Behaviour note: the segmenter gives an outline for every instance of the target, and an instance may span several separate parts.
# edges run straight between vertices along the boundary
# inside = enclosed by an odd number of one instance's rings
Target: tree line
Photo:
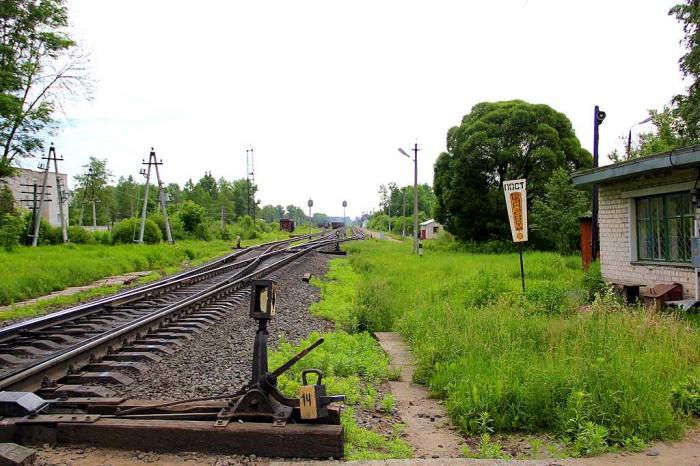
[[[447,131],[447,150],[439,156],[434,166],[435,218],[462,242],[510,241],[510,233],[502,187],[503,180],[525,178],[528,184],[528,199],[532,247],[569,253],[579,248],[579,217],[590,214],[591,196],[590,191],[573,188],[569,175],[574,171],[592,167],[592,157],[581,145],[568,118],[547,105],[533,104],[518,100],[501,102],[483,102],[476,105],[463,118],[460,124]],[[679,60],[681,72],[689,82],[686,93],[676,96],[660,110],[651,109],[647,112],[654,129],[637,134],[634,141],[630,134],[620,136],[626,149],[613,151],[608,157],[614,163],[695,144],[700,142],[700,15],[700,1],[688,0],[675,6],[669,12],[683,27],[686,52]]]

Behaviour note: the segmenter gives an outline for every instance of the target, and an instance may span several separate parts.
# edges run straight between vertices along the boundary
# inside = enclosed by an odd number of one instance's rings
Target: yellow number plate
[[[315,387],[312,385],[308,385],[306,386],[301,386],[299,389],[299,396],[301,419],[317,419],[317,411],[315,391]]]

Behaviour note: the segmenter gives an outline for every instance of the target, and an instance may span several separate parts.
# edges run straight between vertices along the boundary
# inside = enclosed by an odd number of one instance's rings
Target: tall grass
[[[517,254],[486,255],[430,250],[421,258],[410,255],[410,244],[367,241],[348,245],[353,272],[362,278],[354,280],[354,306],[343,323],[371,331],[397,329],[409,341],[418,360],[417,380],[427,384],[432,392],[444,399],[452,420],[464,433],[475,433],[485,417],[497,431],[551,432],[568,442],[574,455],[632,443],[642,440],[677,437],[682,431],[695,402],[699,398],[700,331],[686,320],[621,306],[613,297],[599,297],[590,309],[580,312],[579,307],[588,298],[578,258],[545,253],[526,253],[525,258],[527,293],[520,291],[520,272]],[[591,437],[602,445],[589,445]]]
[[[204,241],[188,240],[179,242],[174,245],[164,244],[151,245],[135,244],[107,246],[103,245],[73,244],[46,246],[36,248],[22,247],[10,251],[0,250],[0,305],[5,305],[70,287],[85,285],[106,277],[134,271],[155,270],[171,272],[185,265],[195,265],[217,256],[230,252],[232,243],[219,240],[215,241]],[[288,233],[266,233],[259,238],[242,242],[244,246],[277,239],[288,238]]]

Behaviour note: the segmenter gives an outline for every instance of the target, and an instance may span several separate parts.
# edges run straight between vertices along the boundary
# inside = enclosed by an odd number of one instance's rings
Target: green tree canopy
[[[88,163],[82,166],[86,170],[81,174],[75,176],[78,185],[74,193],[71,210],[74,224],[76,221],[75,215],[78,214],[77,223],[82,225],[84,220],[89,224],[93,223],[92,210],[86,206],[94,201],[96,213],[95,224],[104,225],[118,218],[115,214],[118,208],[115,198],[114,188],[108,185],[111,179],[112,174],[107,165],[107,159],[101,159],[91,156]],[[88,213],[85,219],[83,213]]]
[[[545,184],[545,194],[540,198],[535,198],[532,203],[529,223],[533,238],[538,248],[552,250],[565,254],[578,250],[580,234],[580,217],[588,213],[591,205],[591,200],[588,192],[577,189],[572,185],[571,178],[568,172],[561,168],[555,170],[550,178]]]
[[[679,65],[684,77],[690,81],[686,94],[676,95],[672,101],[675,105],[674,114],[679,117],[682,124],[679,132],[683,139],[683,145],[688,145],[700,141],[700,84],[697,80],[700,76],[700,0],[687,0],[683,3],[677,4],[669,11],[669,15],[675,16],[682,26],[685,35],[682,41],[686,48],[686,52],[679,60]]]
[[[11,164],[15,158],[30,156],[44,148],[43,135],[54,126],[53,113],[64,97],[89,92],[89,83],[86,76],[84,57],[77,51],[76,44],[67,33],[68,13],[64,0],[0,0],[0,90],[0,178],[12,173]]]
[[[630,150],[621,154],[617,149],[607,156],[612,162],[616,163],[644,156],[670,151],[676,148],[681,147],[685,144],[684,138],[679,133],[683,123],[668,106],[665,106],[662,111],[652,110],[648,111],[651,121],[654,126],[654,130],[642,132],[637,135],[637,140],[630,145]],[[624,135],[622,139],[627,139]]]
[[[502,185],[503,180],[527,178],[529,200],[540,197],[545,193],[545,185],[555,170],[561,168],[568,172],[592,166],[592,157],[580,144],[569,119],[563,114],[544,104],[533,104],[520,100],[498,102],[484,102],[473,106],[471,112],[463,117],[461,125],[451,128],[447,135],[447,150],[438,157],[434,167],[434,186],[437,203],[435,210],[436,218],[459,239],[480,241],[495,238],[505,239],[510,236]]]
[[[413,185],[408,185],[400,187],[395,183],[391,182],[386,185],[381,185],[379,189],[380,202],[379,207],[380,213],[391,214],[392,218],[403,214],[405,200],[405,210],[406,216],[413,216]],[[422,212],[427,216],[432,216],[435,204],[435,196],[431,186],[425,183],[417,185],[418,197],[418,212]]]

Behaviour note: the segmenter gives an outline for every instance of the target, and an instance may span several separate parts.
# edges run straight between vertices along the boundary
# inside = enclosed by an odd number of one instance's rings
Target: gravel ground
[[[213,326],[194,336],[174,354],[164,357],[162,361],[150,364],[144,372],[131,385],[110,387],[121,396],[144,399],[183,399],[221,394],[234,391],[250,380],[253,342],[257,326],[255,321],[248,316],[249,302],[246,298],[241,304],[235,305],[227,315]],[[297,342],[306,337],[313,331],[331,331],[334,324],[308,313],[308,307],[320,298],[319,289],[301,280],[304,273],[315,275],[324,275],[328,267],[328,256],[313,252],[268,277],[278,281],[276,316],[268,325],[270,347],[274,347],[282,334],[289,341]]]

